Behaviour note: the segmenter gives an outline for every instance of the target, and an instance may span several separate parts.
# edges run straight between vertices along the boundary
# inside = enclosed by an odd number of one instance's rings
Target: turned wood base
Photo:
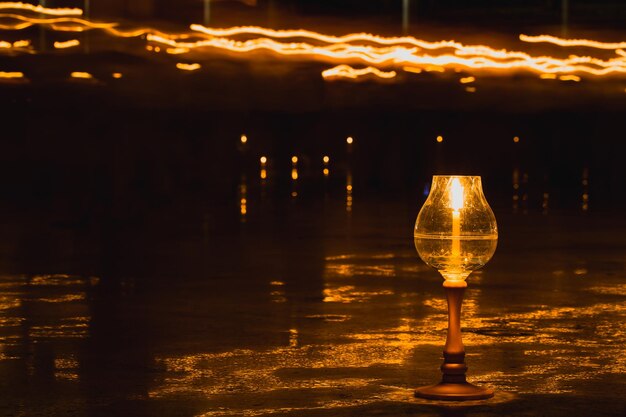
[[[488,388],[482,388],[466,382],[464,383],[446,383],[442,382],[438,384],[422,387],[415,389],[415,396],[421,398],[436,400],[462,401],[487,399],[493,397],[494,391]]]

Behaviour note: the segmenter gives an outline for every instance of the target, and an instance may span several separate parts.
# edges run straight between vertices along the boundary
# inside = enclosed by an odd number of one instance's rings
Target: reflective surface
[[[136,415],[231,416],[242,415],[349,415],[373,413],[379,415],[532,415],[548,409],[550,415],[619,415],[624,403],[614,395],[624,388],[626,334],[623,327],[626,310],[624,236],[611,231],[625,226],[623,217],[512,215],[510,208],[496,213],[500,222],[500,247],[489,268],[476,273],[464,301],[463,328],[472,382],[496,388],[496,396],[481,405],[442,405],[412,398],[413,388],[437,379],[446,322],[446,306],[439,275],[416,259],[410,235],[416,205],[402,202],[366,202],[356,192],[350,211],[346,212],[345,195],[332,192],[328,199],[294,205],[247,195],[250,211],[245,223],[193,205],[184,206],[183,217],[171,209],[154,210],[141,227],[111,223],[104,233],[60,225],[54,218],[40,217],[38,223],[26,214],[5,213],[1,251],[3,268],[1,301],[2,343],[0,370],[3,391],[0,406],[5,414]],[[43,270],[81,272],[76,275],[36,273]]]

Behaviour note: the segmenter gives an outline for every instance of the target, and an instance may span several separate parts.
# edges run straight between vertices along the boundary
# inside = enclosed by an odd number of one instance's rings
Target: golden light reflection
[[[513,138],[513,142],[515,143],[519,143],[520,142],[520,138],[518,136],[514,136]]]
[[[238,189],[239,199],[239,205],[240,221],[244,224],[246,221],[246,217],[248,213],[248,203],[247,196],[248,190],[246,176],[242,175]]]
[[[476,78],[472,76],[467,76],[469,77],[464,77],[459,80],[461,84],[466,84],[475,82]]]
[[[31,41],[29,40],[19,40],[17,41],[12,42],[6,41],[0,41],[0,50],[14,50],[16,49],[21,50],[25,50],[30,48],[31,46]]]
[[[469,93],[475,93],[477,91],[476,87],[470,86],[469,86],[465,88],[465,91]]]
[[[346,210],[349,214],[350,213],[352,212],[353,204],[353,193],[352,176],[352,172],[348,171],[346,179]]]
[[[442,143],[443,142],[443,138],[442,136],[438,136],[437,135],[436,140],[438,143]]]
[[[248,141],[248,139],[246,135],[244,134],[243,133],[240,137],[240,141],[242,144],[246,144]]]
[[[34,5],[26,3],[18,2],[0,2],[0,10],[10,9],[15,10],[21,10],[30,12],[34,12],[38,14],[52,15],[59,16],[63,16],[72,15],[79,16],[83,14],[82,10],[78,8],[47,8],[41,5]]]
[[[348,137],[346,138],[346,142],[348,145],[352,145],[354,141],[353,137]]]
[[[73,72],[70,74],[71,78],[82,79],[92,79],[94,78],[93,75],[87,72],[83,72],[78,71],[74,72]]]
[[[201,64],[197,63],[187,64],[189,63],[178,63],[177,62],[176,67],[177,68],[184,71],[195,71],[200,69],[201,68]]]
[[[298,170],[297,168],[293,168],[291,172],[291,177],[293,181],[298,180],[299,175],[298,174]]]
[[[298,347],[299,343],[298,338],[298,330],[294,328],[290,329],[289,330],[289,347],[294,348]]]
[[[54,48],[59,49],[65,49],[78,46],[80,45],[80,41],[76,39],[71,39],[73,40],[64,41],[60,41],[54,42]]]
[[[380,78],[389,79],[396,77],[397,73],[394,71],[382,71],[377,68],[370,66],[361,69],[357,69],[345,64],[343,64],[323,71],[322,74],[323,78],[327,79],[340,78],[357,79],[357,78],[369,75],[374,75]]]
[[[24,74],[21,72],[8,72],[0,71],[0,78],[7,79],[20,79],[24,78]]]
[[[579,82],[581,81],[581,77],[574,75],[562,75],[558,78],[562,81],[570,81]]]
[[[58,16],[50,18],[32,17],[20,14],[1,14],[2,19],[17,21],[13,23],[0,25],[3,30],[19,30],[34,25],[43,25],[58,31],[81,32],[87,30],[101,30],[111,36],[127,38],[145,36],[148,41],[166,46],[168,53],[177,54],[201,48],[208,48],[225,52],[246,53],[256,51],[269,51],[275,54],[297,56],[307,59],[350,62],[357,61],[370,67],[367,71],[380,77],[394,77],[396,72],[387,67],[403,69],[409,72],[443,72],[448,68],[456,70],[529,71],[544,74],[572,75],[582,73],[597,75],[626,74],[626,54],[623,50],[625,42],[609,43],[576,39],[563,39],[544,35],[538,36],[519,35],[521,41],[530,43],[547,42],[563,47],[580,46],[614,51],[616,56],[607,59],[596,56],[580,56],[568,54],[564,57],[539,55],[535,56],[522,51],[496,49],[486,45],[467,45],[454,41],[426,41],[409,36],[397,37],[386,37],[363,33],[354,33],[342,36],[332,36],[302,29],[292,30],[275,30],[257,27],[210,28],[195,24],[190,26],[191,33],[167,33],[148,27],[120,29],[117,22],[101,23],[75,17],[82,14],[81,9],[48,9],[20,3],[0,3],[7,5],[4,9],[14,9]],[[331,73],[335,72],[350,77],[358,76],[354,68],[344,66],[342,70],[331,69]],[[244,40],[232,39],[238,37],[248,38]]]

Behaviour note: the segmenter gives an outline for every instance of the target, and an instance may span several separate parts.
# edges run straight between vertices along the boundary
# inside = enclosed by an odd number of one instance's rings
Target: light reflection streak
[[[61,16],[71,15],[75,15],[79,16],[83,14],[82,10],[78,8],[47,8],[41,5],[34,5],[26,3],[18,2],[0,2],[0,10],[8,9],[15,10],[21,10],[30,12],[34,12],[39,14]]]
[[[2,72],[4,71],[0,72],[0,78],[5,79],[22,79],[24,78],[24,74],[21,72]]]
[[[201,65],[198,63],[186,64],[188,63],[177,63],[176,66],[179,69],[185,71],[195,71],[201,68]]]
[[[55,30],[80,32],[86,30],[99,29],[112,36],[128,38],[145,35],[148,41],[168,46],[167,53],[176,54],[207,47],[226,52],[245,53],[264,50],[281,55],[299,56],[305,59],[340,61],[358,61],[373,67],[367,71],[384,78],[392,78],[395,71],[383,71],[381,67],[395,67],[409,72],[432,71],[444,72],[448,67],[455,70],[528,71],[546,74],[572,75],[582,73],[599,76],[626,73],[626,57],[622,49],[626,47],[624,42],[605,43],[589,40],[563,39],[545,35],[537,36],[520,35],[520,41],[532,43],[549,42],[563,47],[576,46],[587,46],[592,48],[615,51],[616,57],[608,59],[592,56],[569,55],[565,57],[537,56],[521,51],[498,49],[485,45],[468,45],[455,41],[426,41],[409,36],[387,37],[364,33],[354,33],[341,36],[333,36],[302,29],[292,30],[276,30],[258,27],[211,28],[196,24],[191,25],[188,33],[166,33],[149,27],[125,29],[118,28],[118,23],[101,23],[74,17],[38,18],[15,14],[1,14],[2,19],[17,19],[17,23],[0,25],[2,29],[19,30],[35,24],[48,26]],[[49,14],[64,15],[79,15],[80,10],[67,12],[75,9],[49,9],[60,11]],[[352,78],[357,70],[348,70],[337,72]],[[232,39],[241,36],[257,38],[242,40]],[[337,70],[332,68],[330,74]]]
[[[356,79],[363,76],[370,75],[374,75],[380,78],[389,79],[396,77],[397,73],[394,71],[385,72],[371,66],[361,69],[356,69],[348,65],[344,64],[325,70],[322,73],[323,78],[327,79],[340,78]]]
[[[70,74],[71,78],[80,79],[92,79],[94,78],[93,75],[87,72],[75,71],[77,72],[73,72]]]
[[[71,39],[73,40],[64,41],[60,41],[54,42],[54,48],[59,49],[65,49],[73,47],[78,46],[80,45],[80,41],[76,39]]]

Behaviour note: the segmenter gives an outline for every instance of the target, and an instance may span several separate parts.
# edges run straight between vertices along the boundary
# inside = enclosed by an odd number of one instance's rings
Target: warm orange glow
[[[80,41],[76,39],[60,42],[54,42],[54,48],[59,49],[64,49],[73,47],[78,46],[80,45]]]
[[[520,139],[518,136],[516,136],[513,138],[513,142],[515,143],[519,143]]]
[[[82,9],[53,9],[22,3],[0,3],[0,10],[16,10],[16,13],[0,13],[4,23],[0,25],[1,30],[20,30],[35,25],[42,25],[56,31],[79,32],[90,30],[101,30],[111,36],[127,38],[145,36],[148,42],[155,42],[162,46],[150,46],[146,49],[157,51],[164,45],[168,54],[178,54],[200,49],[233,53],[268,52],[281,56],[296,56],[302,59],[330,62],[337,66],[323,72],[325,78],[342,77],[352,79],[369,74],[383,78],[394,78],[398,69],[414,73],[425,71],[431,72],[485,70],[501,72],[528,71],[539,73],[541,77],[547,79],[549,75],[568,76],[564,81],[576,81],[580,74],[589,74],[599,76],[615,74],[626,74],[626,42],[601,42],[583,39],[564,39],[546,35],[534,36],[520,35],[520,41],[532,43],[550,43],[565,48],[574,46],[613,51],[616,57],[568,55],[564,57],[534,55],[521,51],[498,49],[485,45],[468,45],[455,41],[427,41],[410,36],[396,37],[386,37],[364,33],[354,33],[341,36],[332,36],[302,29],[290,30],[276,30],[258,27],[210,28],[195,24],[190,26],[191,33],[165,33],[150,27],[121,29],[117,22],[97,22],[76,17],[82,15]],[[180,64],[179,69],[190,71],[199,69],[201,64]],[[366,65],[361,70],[347,65],[355,63]],[[30,17],[29,13],[37,13],[37,17]],[[470,76],[461,80],[474,78]]]
[[[469,77],[464,77],[459,80],[460,82],[460,83],[464,84],[471,83],[475,82],[476,78],[472,76],[467,76]]]
[[[323,162],[324,164],[328,164],[330,160],[331,159],[327,156],[324,156],[323,158]]]
[[[575,75],[562,75],[558,77],[560,78],[559,79],[563,81],[571,81],[580,82],[581,80],[581,78]]]
[[[469,86],[465,88],[466,93],[467,92],[472,93],[476,92],[476,88],[477,87]]]
[[[262,180],[266,180],[267,178],[267,170],[263,168],[264,169],[261,169],[260,173],[260,177]]]
[[[555,74],[545,73],[547,74],[541,74],[540,77],[542,79],[556,79],[557,77],[557,75]]]
[[[371,66],[361,69],[355,69],[348,65],[343,64],[321,72],[324,79],[343,78],[356,79],[360,77],[372,74],[381,78],[388,79],[396,77],[397,73],[394,71],[385,72]]]
[[[599,49],[613,50],[626,48],[626,42],[602,42],[584,39],[564,39],[549,35],[544,35],[532,36],[521,34],[519,35],[520,40],[530,43],[549,43],[564,47],[570,47],[581,46]]]
[[[439,143],[443,142],[443,137],[441,136],[437,136],[436,141]]]
[[[83,10],[76,8],[47,8],[40,5],[34,5],[26,3],[16,2],[0,2],[0,10],[7,9],[18,10],[22,10],[36,13],[41,14],[61,16],[66,15],[83,15]]]
[[[167,48],[166,51],[166,53],[174,55],[187,53],[190,50],[187,48]]]
[[[329,176],[329,172],[330,172],[328,168],[324,168],[323,171],[323,175],[325,176]]]
[[[195,71],[201,68],[201,65],[198,63],[189,64],[183,63],[177,63],[176,66],[178,69],[186,71]]]
[[[349,137],[346,139],[346,143],[349,145],[353,144],[354,140],[352,137]]]
[[[263,156],[260,158],[260,162],[263,166],[264,165],[267,163],[267,157]]]
[[[244,134],[242,134],[240,138],[240,140],[242,144],[246,144],[248,140],[247,136]]]
[[[123,76],[123,74],[118,72],[112,74],[112,77],[116,79],[121,79]]]
[[[298,170],[295,168],[293,168],[291,174],[291,176],[293,180],[297,180],[298,178]]]
[[[92,79],[94,78],[93,75],[87,72],[72,72],[71,75],[72,78],[83,79]]]
[[[297,164],[298,160],[298,157],[297,156],[293,156],[291,159],[291,160],[293,164]]]
[[[24,74],[21,72],[0,72],[0,78],[7,79],[17,79],[24,78]]]
[[[401,68],[407,72],[419,74],[420,73],[424,71],[422,69],[418,67],[405,66]]]

